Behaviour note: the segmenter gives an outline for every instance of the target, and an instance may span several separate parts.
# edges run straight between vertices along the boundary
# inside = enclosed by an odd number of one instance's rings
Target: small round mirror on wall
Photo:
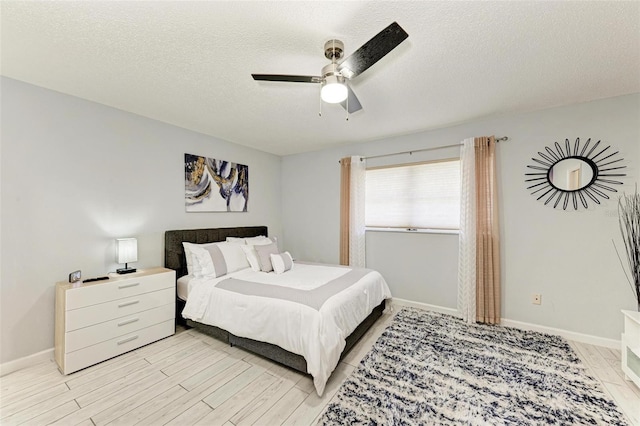
[[[556,141],[553,147],[545,147],[545,152],[538,152],[539,158],[531,158],[536,164],[526,166],[536,171],[525,174],[527,183],[531,185],[526,188],[532,190],[531,194],[537,197],[537,200],[543,200],[545,205],[550,205],[566,210],[572,206],[574,210],[578,210],[580,205],[587,209],[590,201],[600,205],[600,199],[610,199],[606,192],[618,192],[613,186],[622,184],[622,182],[611,178],[624,177],[624,173],[619,172],[627,166],[617,164],[624,158],[616,158],[618,152],[609,152],[610,146],[598,148],[601,141],[591,144],[591,139],[587,140],[582,147],[578,137],[572,147],[570,141],[566,139],[564,148]]]
[[[583,158],[570,157],[557,162],[549,169],[548,179],[557,189],[565,191],[574,191],[583,189],[589,186],[596,175],[597,166]]]

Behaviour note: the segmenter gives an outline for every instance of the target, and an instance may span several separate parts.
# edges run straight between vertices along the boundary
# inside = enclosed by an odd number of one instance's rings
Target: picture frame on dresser
[[[81,283],[58,282],[56,286],[55,305],[55,360],[61,372],[66,375],[175,334],[175,270],[159,267],[136,271],[125,276],[114,274],[110,274],[107,280]]]

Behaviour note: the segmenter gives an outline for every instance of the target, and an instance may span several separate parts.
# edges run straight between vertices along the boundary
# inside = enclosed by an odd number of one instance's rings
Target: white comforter
[[[293,353],[301,355],[306,359],[308,373],[312,375],[318,395],[322,395],[328,378],[337,365],[347,337],[383,300],[391,297],[390,291],[383,277],[377,271],[371,271],[354,284],[331,297],[317,310],[304,304],[276,298],[246,295],[218,288],[214,285],[225,279],[231,278],[305,290],[311,290],[327,283],[351,271],[351,268],[323,265],[313,265],[296,263],[293,269],[282,274],[255,272],[249,268],[217,278],[194,278],[185,308],[182,313],[185,318],[222,328],[235,335],[277,345]]]

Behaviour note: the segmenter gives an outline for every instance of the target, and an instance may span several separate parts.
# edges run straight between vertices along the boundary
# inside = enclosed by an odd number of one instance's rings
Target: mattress
[[[191,275],[187,275],[180,277],[177,281],[177,295],[181,300],[186,301],[188,297],[190,289],[192,279],[195,278]]]

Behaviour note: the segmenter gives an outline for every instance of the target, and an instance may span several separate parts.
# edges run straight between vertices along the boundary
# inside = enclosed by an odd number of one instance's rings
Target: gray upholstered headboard
[[[252,237],[262,235],[268,236],[268,228],[265,226],[253,226],[249,227],[217,228],[202,229],[174,230],[165,232],[165,267],[176,271],[176,279],[187,274],[186,261],[182,242],[187,242],[199,244],[214,242],[225,241],[227,237]]]

